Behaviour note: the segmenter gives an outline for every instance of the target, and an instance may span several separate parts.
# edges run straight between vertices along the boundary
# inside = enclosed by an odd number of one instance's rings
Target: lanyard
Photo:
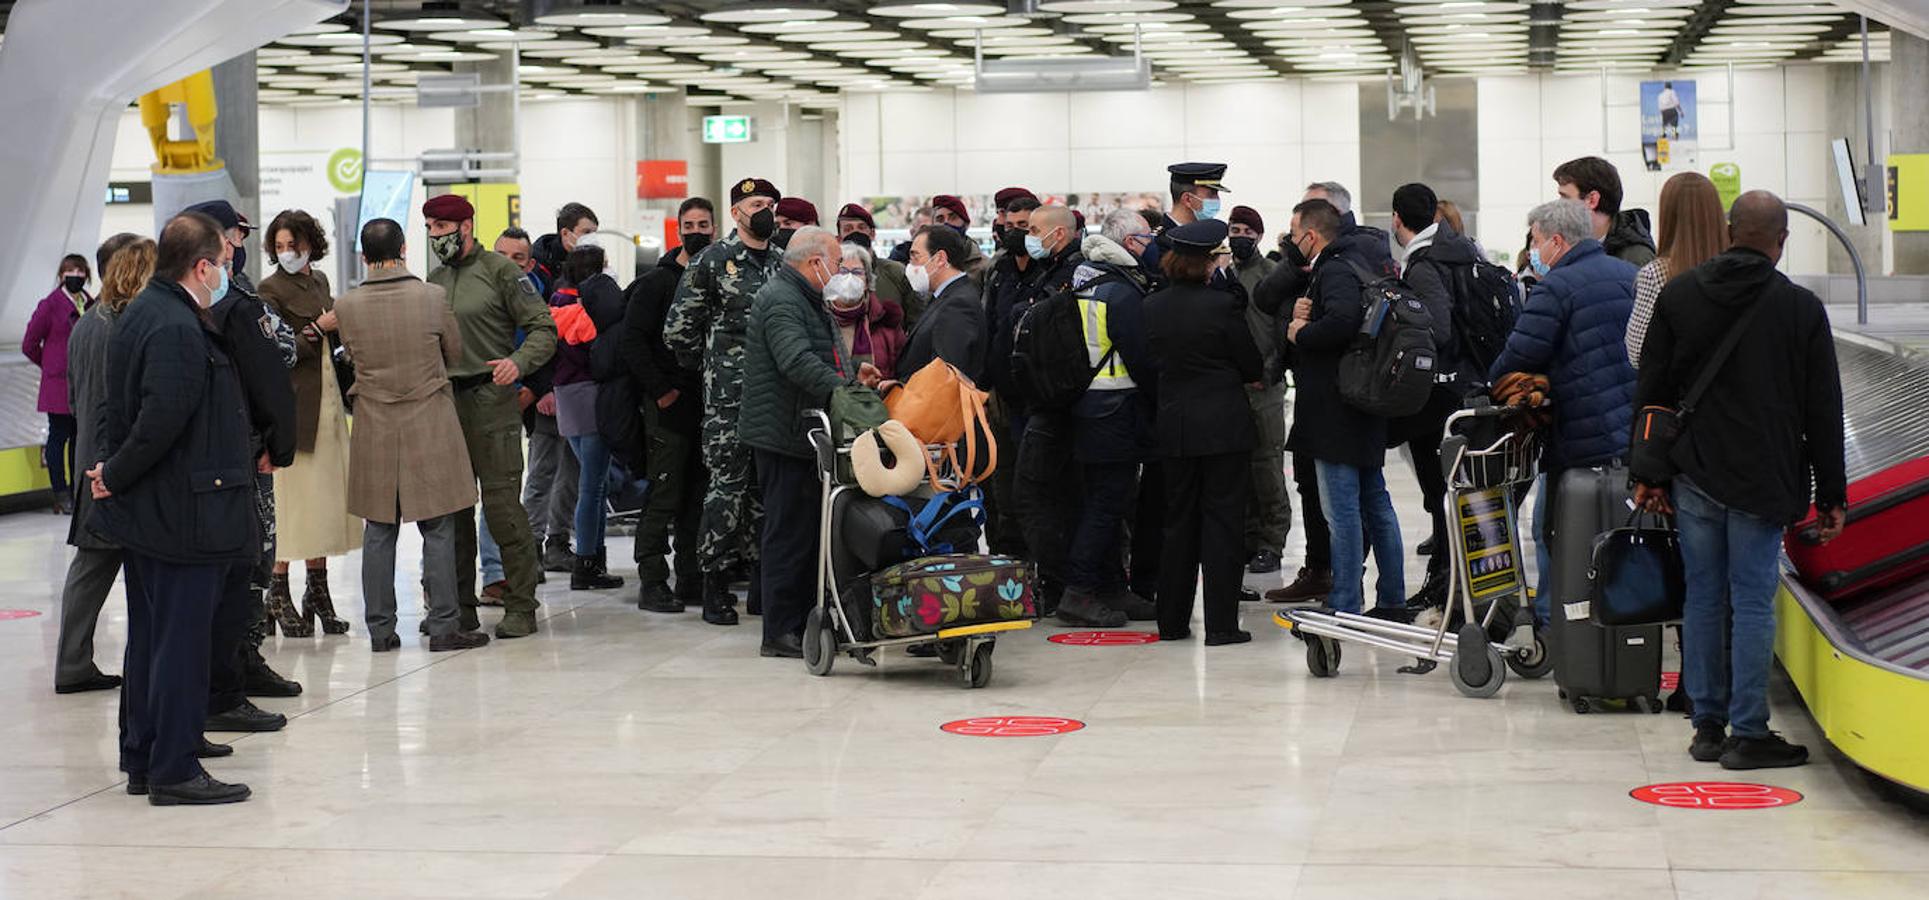
[[[84,295],[76,295],[70,294],[69,298],[73,304],[77,315],[84,315],[86,307],[84,297]]]

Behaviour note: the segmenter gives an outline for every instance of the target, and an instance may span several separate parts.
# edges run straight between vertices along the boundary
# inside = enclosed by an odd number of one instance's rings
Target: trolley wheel
[[[816,606],[808,612],[803,638],[803,653],[807,671],[814,676],[827,676],[831,672],[837,652],[837,641],[833,624],[825,614],[822,606]]]
[[[1570,701],[1572,710],[1577,714],[1588,714],[1594,711],[1594,706],[1588,698],[1584,697],[1575,697]]]
[[[959,666],[962,685],[967,689],[983,688],[990,683],[993,673],[993,665],[992,656],[994,645],[990,640],[970,649]]]
[[[949,639],[936,642],[937,658],[946,665],[960,665],[963,661],[966,648],[964,639]]]
[[[1632,704],[1635,709],[1645,714],[1658,714],[1664,711],[1666,705],[1656,697],[1643,695],[1633,698]]]
[[[1533,648],[1528,654],[1510,654],[1507,658],[1507,664],[1518,676],[1529,679],[1540,679],[1552,671],[1554,663],[1543,632],[1537,629],[1533,636]]]
[[[1507,668],[1499,651],[1487,641],[1485,631],[1476,623],[1471,622],[1463,625],[1459,633],[1454,657],[1448,667],[1450,679],[1456,688],[1465,696],[1476,698],[1487,698],[1497,693],[1505,681]]]
[[[1342,658],[1341,644],[1332,638],[1308,634],[1306,641],[1306,660],[1310,673],[1317,678],[1331,678],[1337,674]]]

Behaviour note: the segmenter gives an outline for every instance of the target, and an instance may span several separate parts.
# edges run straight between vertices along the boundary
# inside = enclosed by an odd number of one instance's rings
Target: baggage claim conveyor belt
[[[1911,805],[1929,802],[1929,579],[1922,579],[1834,606],[1803,587],[1786,567],[1777,601],[1777,655],[1815,721],[1832,744],[1865,771],[1914,792]],[[1847,473],[1851,481],[1893,464],[1929,454],[1929,360],[1909,356],[1870,339],[1838,333],[1836,344],[1845,404]]]

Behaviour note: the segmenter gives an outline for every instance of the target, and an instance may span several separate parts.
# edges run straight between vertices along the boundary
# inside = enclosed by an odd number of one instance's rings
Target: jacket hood
[[[561,267],[568,254],[564,248],[558,234],[551,233],[538,237],[532,245],[531,255],[554,273],[560,274]]]
[[[1093,234],[1085,236],[1080,249],[1087,262],[1108,263],[1125,269],[1137,269],[1140,263],[1124,247],[1111,239],[1099,234]]]
[[[1737,309],[1748,305],[1761,296],[1765,287],[1781,275],[1766,255],[1750,248],[1732,247],[1693,271],[1695,283],[1705,298],[1716,305]]]
[[[1656,248],[1647,211],[1642,209],[1629,209],[1618,214],[1603,243],[1610,254],[1616,254],[1623,248],[1631,246],[1645,246],[1651,251]]]
[[[1482,257],[1472,241],[1452,229],[1450,225],[1444,221],[1439,223],[1429,244],[1419,252],[1423,254],[1422,258],[1438,263],[1452,265],[1470,264],[1481,261]]]

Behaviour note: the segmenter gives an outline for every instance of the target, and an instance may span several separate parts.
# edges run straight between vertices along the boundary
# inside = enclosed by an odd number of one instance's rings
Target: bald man
[[[1740,770],[1802,765],[1808,751],[1769,731],[1768,682],[1776,632],[1774,604],[1783,531],[1806,514],[1812,500],[1819,513],[1819,537],[1825,542],[1841,534],[1846,495],[1842,396],[1829,321],[1820,300],[1775,269],[1788,234],[1786,206],[1769,191],[1751,191],[1736,199],[1729,214],[1730,249],[1668,284],[1660,293],[1643,347],[1634,407],[1677,407],[1708,365],[1718,367],[1669,459],[1678,472],[1633,458],[1637,503],[1654,512],[1675,512],[1687,582],[1683,632],[1683,683],[1693,703],[1692,758]],[[1738,328],[1739,338],[1726,358],[1717,358],[1726,337]]]

